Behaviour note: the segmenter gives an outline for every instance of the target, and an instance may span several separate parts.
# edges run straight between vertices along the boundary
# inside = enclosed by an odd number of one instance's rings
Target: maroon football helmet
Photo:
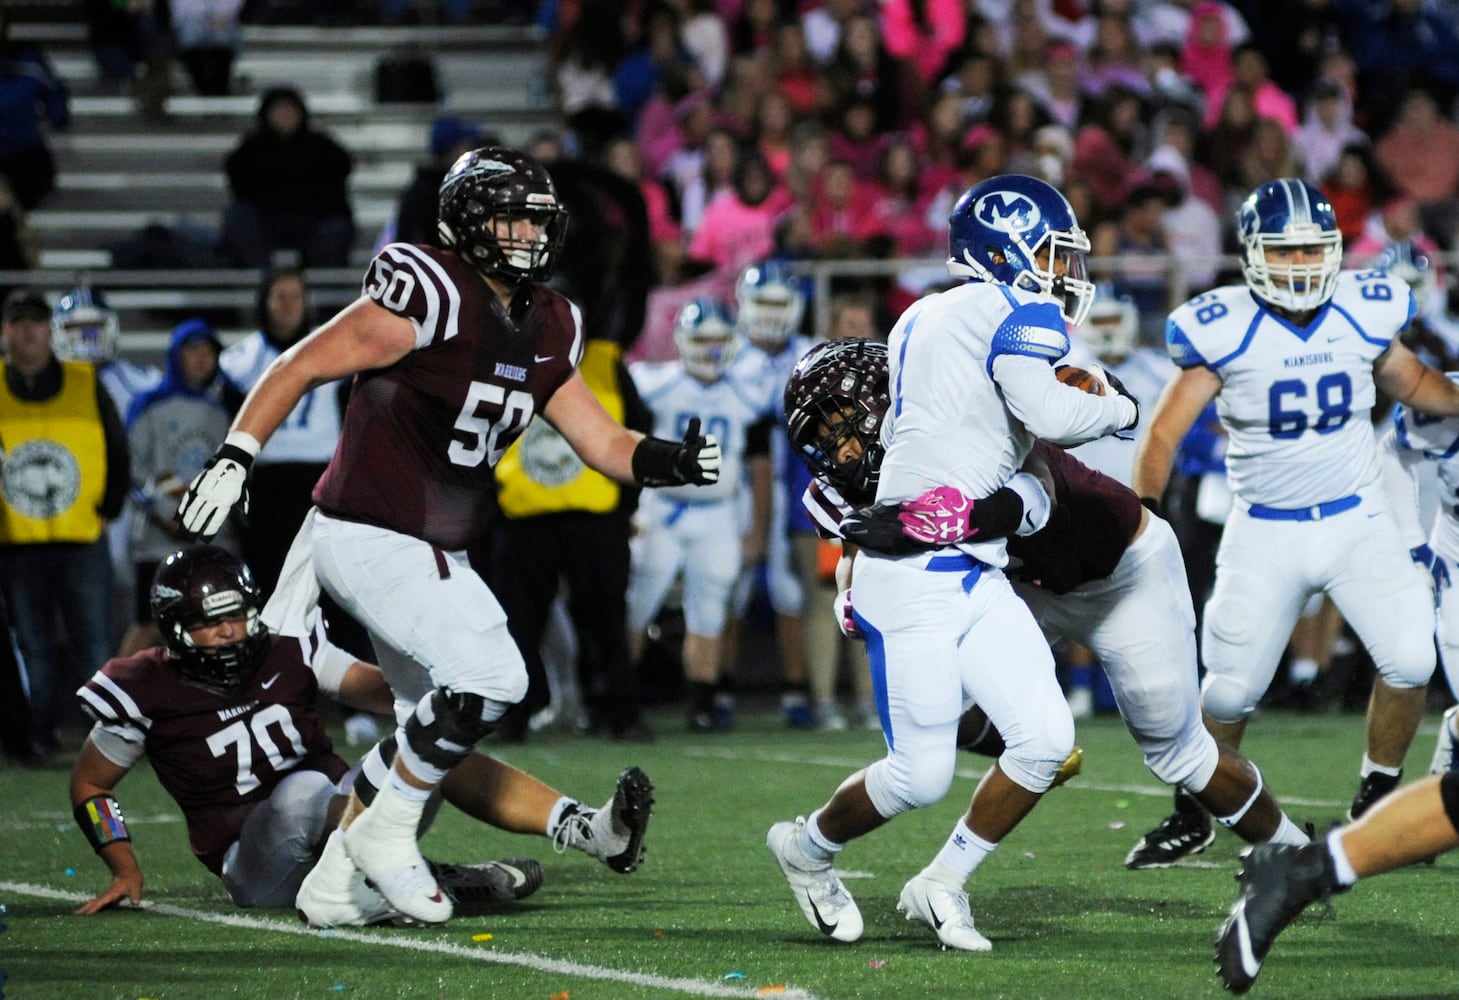
[[[797,363],[785,387],[784,404],[789,440],[813,473],[823,477],[855,505],[873,501],[884,451],[880,439],[880,427],[890,404],[888,354],[885,343],[855,337],[827,341],[812,348]],[[843,464],[835,459],[843,444],[852,436],[861,444],[860,456]]]
[[[237,691],[256,673],[269,646],[269,632],[260,619],[262,595],[246,565],[222,548],[209,545],[174,552],[158,566],[150,593],[151,609],[171,662],[182,676],[192,683],[223,695]],[[188,630],[227,618],[242,616],[246,625],[243,639],[221,646],[206,648],[195,646]]]
[[[439,232],[442,242],[478,270],[514,285],[524,281],[546,281],[551,275],[567,229],[567,213],[558,200],[555,187],[547,171],[537,160],[515,149],[491,145],[464,153],[449,169],[439,188]],[[509,220],[525,217],[535,221],[538,235],[535,240],[513,239],[504,235]]]

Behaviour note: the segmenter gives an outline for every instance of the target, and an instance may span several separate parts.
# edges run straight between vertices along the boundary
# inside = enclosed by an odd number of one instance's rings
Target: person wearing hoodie
[[[231,415],[224,402],[240,397],[218,365],[222,346],[212,326],[198,317],[182,321],[172,333],[161,384],[135,398],[125,418],[132,459],[130,500],[133,505],[130,558],[135,570],[137,596],[132,622],[122,640],[118,656],[127,657],[161,641],[150,606],[152,582],[159,564],[179,547],[183,537],[173,516],[180,496],[211,455],[214,441],[227,432]],[[214,542],[236,556],[238,547],[236,532],[231,524],[226,525]]]
[[[1353,123],[1352,100],[1345,87],[1334,79],[1321,79],[1316,82],[1302,123],[1295,136],[1297,147],[1302,151],[1304,174],[1309,183],[1320,185],[1325,177],[1336,168],[1345,148],[1352,144],[1369,144],[1368,134]]]
[[[224,162],[232,199],[225,213],[221,249],[246,267],[268,267],[278,251],[291,251],[312,267],[346,267],[356,228],[348,198],[348,178],[353,166],[349,153],[331,137],[311,127],[303,96],[293,88],[272,88],[261,97],[255,128],[243,137]]]

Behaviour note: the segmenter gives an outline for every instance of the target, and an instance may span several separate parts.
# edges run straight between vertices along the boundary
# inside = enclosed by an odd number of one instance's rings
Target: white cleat
[[[315,928],[367,926],[404,926],[415,923],[388,903],[383,896],[368,885],[363,874],[355,866],[345,850],[342,833],[336,829],[328,839],[322,856],[304,880],[296,897],[296,908],[300,919]]]
[[[910,880],[901,892],[897,909],[905,914],[908,921],[920,921],[934,930],[942,947],[975,952],[986,952],[992,949],[992,943],[977,931],[974,925],[966,892],[951,887],[920,874]]]
[[[799,844],[806,820],[799,816],[795,822],[781,822],[771,826],[766,842],[790,885],[793,895],[808,921],[824,934],[838,941],[853,942],[861,937],[864,927],[863,920],[854,900],[841,884],[829,861],[821,862],[809,858]]]
[[[453,915],[453,903],[436,881],[413,836],[399,837],[381,837],[372,827],[369,808],[344,831],[343,841],[350,858],[374,887],[393,906],[407,916],[424,924],[444,924]]]

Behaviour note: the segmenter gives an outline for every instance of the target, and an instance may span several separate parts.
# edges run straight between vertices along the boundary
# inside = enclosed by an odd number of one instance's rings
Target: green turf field
[[[70,819],[64,771],[0,770],[0,899],[6,907],[0,953],[6,1000],[359,997],[572,1000],[703,997],[926,998],[1179,998],[1224,996],[1211,964],[1213,936],[1234,893],[1240,841],[1226,832],[1188,866],[1160,871],[1125,872],[1121,861],[1136,838],[1165,814],[1169,795],[1151,778],[1117,719],[1097,719],[1080,725],[1084,774],[1052,793],[969,881],[974,916],[995,949],[982,956],[939,951],[930,930],[904,921],[894,908],[901,884],[931,858],[965,804],[985,761],[966,755],[953,793],[937,807],[901,817],[844,852],[841,867],[866,919],[866,936],[856,945],[831,944],[805,923],[763,842],[768,825],[818,806],[846,774],[880,755],[877,734],[788,732],[770,715],[742,718],[738,731],[709,738],[684,735],[677,715],[658,716],[659,742],[648,748],[548,733],[501,756],[591,803],[606,799],[621,768],[641,764],[658,786],[646,861],[637,873],[621,877],[581,854],[555,855],[545,839],[503,835],[446,811],[425,842],[426,854],[450,861],[533,855],[547,872],[543,889],[517,907],[462,913],[443,929],[309,932],[288,912],[234,910],[218,882],[190,857],[176,812],[143,768],[119,789],[148,881],[146,909],[74,918],[68,911],[107,883],[106,872]],[[1371,881],[1335,901],[1336,920],[1310,913],[1282,937],[1252,995],[1263,998],[1459,997],[1458,855]],[[1350,715],[1299,716],[1269,712],[1252,723],[1247,748],[1296,819],[1324,827],[1341,815],[1355,788],[1362,718]],[[1411,776],[1426,769],[1438,717],[1431,712],[1408,761]]]

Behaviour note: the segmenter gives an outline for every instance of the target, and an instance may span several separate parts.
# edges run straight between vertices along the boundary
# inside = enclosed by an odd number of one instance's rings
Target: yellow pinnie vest
[[[5,450],[0,472],[0,544],[27,544],[53,542],[93,542],[102,535],[103,523],[97,509],[106,489],[106,450],[94,369],[87,363],[63,362],[62,388],[56,396],[42,402],[20,400],[8,389],[4,364],[0,362],[0,442]]]
[[[612,512],[619,502],[619,484],[586,466],[563,437],[544,419],[534,419],[522,435],[505,453],[495,468],[501,510],[506,517],[516,518],[567,511]],[[622,347],[607,340],[588,340],[579,369],[589,389],[614,419],[622,423],[625,407],[616,373]]]

